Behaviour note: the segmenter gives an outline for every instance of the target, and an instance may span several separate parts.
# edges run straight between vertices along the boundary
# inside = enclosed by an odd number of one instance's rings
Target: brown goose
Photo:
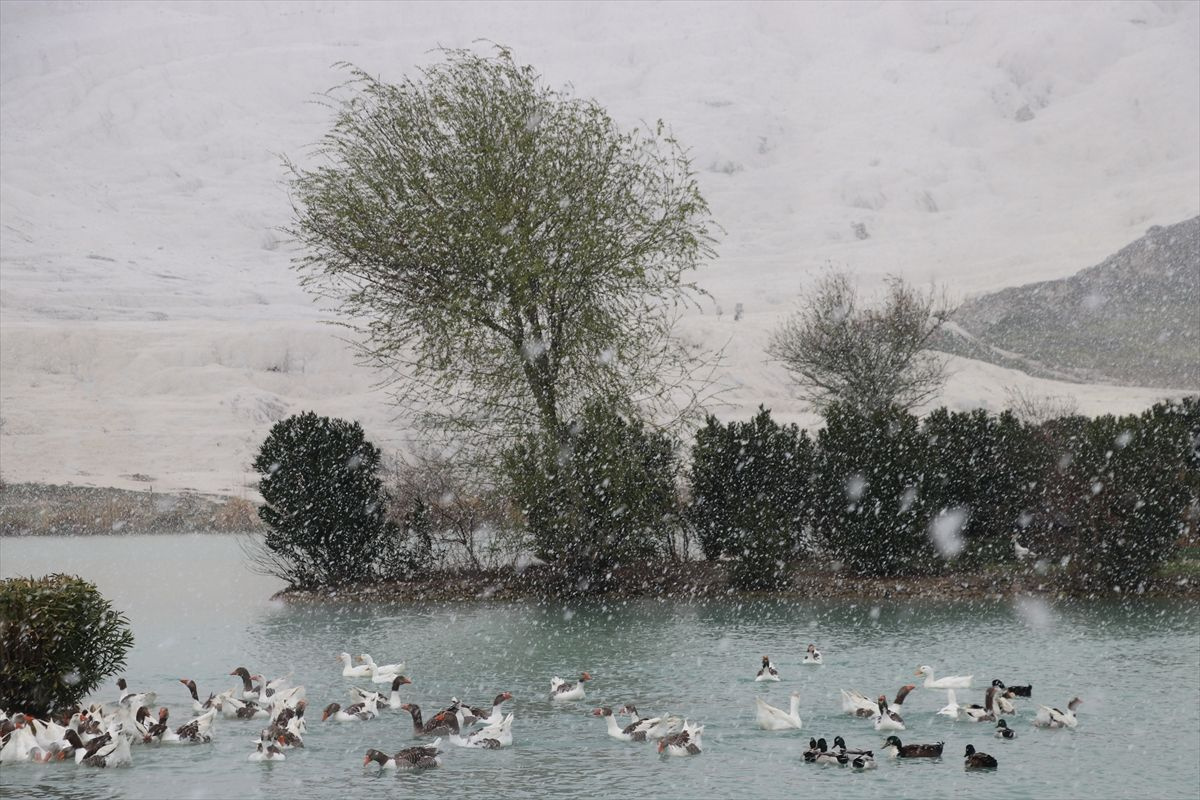
[[[623,728],[619,726],[610,707],[595,708],[592,713],[595,716],[600,716],[605,719],[607,726],[607,732],[610,737],[623,741],[642,742],[646,741],[646,731],[640,722],[633,722]]]
[[[178,681],[187,687],[192,698],[192,708],[194,712],[198,714],[203,713],[214,706],[215,702],[215,694],[210,693],[207,699],[203,702],[200,701],[197,686],[194,680],[187,678],[182,678]]]
[[[657,749],[660,754],[665,753],[672,756],[678,756],[695,755],[701,753],[701,736],[705,726],[693,726],[685,721],[683,730],[677,733],[672,733],[659,740]]]
[[[577,682],[567,682],[556,676],[552,678],[550,695],[552,700],[563,701],[584,699],[585,695],[584,683],[593,677],[586,671],[581,674]]]
[[[423,722],[419,705],[406,703],[401,706],[402,710],[408,711],[412,717],[413,725],[413,732],[415,737],[441,736],[448,735],[451,731],[447,719],[450,715],[443,711],[435,715],[427,722]]]
[[[883,749],[889,758],[913,758],[924,757],[937,758],[941,757],[944,747],[944,741],[933,744],[914,744],[906,745],[902,744],[899,738],[893,735],[888,737],[885,741]]]
[[[337,722],[344,722],[367,721],[376,717],[374,702],[369,701],[364,703],[355,703],[343,710],[339,703],[331,703],[323,710],[322,721],[332,718]]]

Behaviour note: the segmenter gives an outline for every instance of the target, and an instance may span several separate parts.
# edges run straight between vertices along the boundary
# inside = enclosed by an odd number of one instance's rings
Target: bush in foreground
[[[0,582],[0,689],[0,707],[11,714],[17,711],[40,716],[75,705],[104,680],[124,667],[126,655],[134,641],[125,616],[114,610],[93,584],[75,576],[54,574],[38,578],[11,578]]]

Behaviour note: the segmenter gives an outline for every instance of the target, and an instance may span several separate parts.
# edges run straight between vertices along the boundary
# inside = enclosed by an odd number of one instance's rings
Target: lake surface
[[[470,798],[723,797],[1005,798],[1114,797],[1196,798],[1200,792],[1200,611],[1192,601],[1081,602],[869,603],[789,601],[396,604],[365,607],[290,607],[268,599],[279,583],[247,572],[236,538],[215,535],[0,539],[0,575],[73,572],[94,581],[130,618],[137,641],[125,672],[133,689],[154,689],[180,725],[190,715],[190,700],[178,677],[194,678],[203,693],[230,688],[237,665],[273,676],[291,674],[308,689],[310,712],[306,748],[273,765],[247,763],[260,724],[217,719],[215,743],[189,747],[134,747],[132,768],[94,771],[66,764],[9,766],[0,770],[0,794],[7,798],[306,798],[421,795]],[[513,692],[515,746],[498,752],[446,747],[443,769],[419,774],[364,772],[361,756],[371,746],[390,753],[413,744],[408,714],[392,711],[371,722],[351,725],[321,724],[318,710],[331,701],[347,704],[351,680],[342,678],[334,655],[344,650],[407,663],[407,700],[435,710],[456,696],[482,706],[501,690]],[[800,755],[810,737],[843,735],[851,747],[878,747],[884,738],[866,722],[840,714],[839,688],[892,696],[925,663],[941,674],[974,674],[977,689],[959,691],[959,702],[979,702],[992,678],[1034,686],[1033,701],[1019,700],[1015,742],[996,741],[991,725],[950,721],[934,713],[946,703],[946,692],[918,689],[904,706],[905,742],[946,741],[946,757],[937,761],[886,763],[869,773],[803,764]],[[697,757],[661,759],[651,746],[613,741],[591,708],[633,702],[644,714],[670,712],[705,723],[704,752]],[[754,697],[785,709],[790,691],[800,691],[802,732],[765,732],[754,726]],[[1033,730],[1033,702],[1062,707],[1074,694],[1084,698],[1077,731]],[[581,669],[593,673],[585,701],[552,706],[547,697],[550,676],[575,676]],[[967,742],[999,759],[997,772],[967,773],[960,758]],[[762,654],[769,653],[784,678],[779,684],[753,682]],[[823,667],[800,666],[810,640],[825,653]],[[95,697],[115,701],[116,685],[107,685]]]

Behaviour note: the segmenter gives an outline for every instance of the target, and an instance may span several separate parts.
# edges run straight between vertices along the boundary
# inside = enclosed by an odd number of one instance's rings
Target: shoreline
[[[949,573],[938,576],[906,577],[862,577],[809,566],[792,574],[790,586],[768,591],[739,591],[728,586],[723,563],[697,562],[628,566],[614,571],[614,589],[604,594],[587,594],[568,591],[561,573],[549,566],[534,566],[520,572],[514,569],[436,572],[420,580],[316,589],[283,589],[271,599],[293,605],[326,604],[506,601],[557,599],[615,600],[634,599],[706,600],[717,599],[861,600],[1001,600],[1025,596],[1086,599],[1153,598],[1200,598],[1200,579],[1194,576],[1158,577],[1138,591],[1084,591],[1052,575],[1039,575],[1032,569],[1002,573],[995,572]]]

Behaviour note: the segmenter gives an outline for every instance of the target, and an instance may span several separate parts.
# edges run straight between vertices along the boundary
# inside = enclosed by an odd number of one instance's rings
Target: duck
[[[667,735],[658,741],[657,750],[660,755],[665,754],[671,756],[681,756],[696,755],[701,753],[701,739],[704,729],[703,725],[696,726],[689,724],[685,719],[682,731]]]
[[[77,763],[86,766],[102,768],[124,766],[132,763],[130,747],[131,737],[121,732],[113,732],[109,741],[93,751],[91,747],[84,751],[82,759],[77,759]]]
[[[497,724],[505,718],[500,706],[513,698],[512,692],[504,691],[496,696],[490,709],[479,707],[469,707],[468,710],[478,724],[489,725]]]
[[[914,744],[904,745],[898,737],[892,735],[885,740],[883,749],[889,758],[913,758],[924,757],[937,758],[941,757],[944,747],[944,742],[939,742],[932,744]]]
[[[343,651],[337,658],[343,663],[342,677],[355,678],[361,678],[371,676],[371,667],[365,664],[360,666],[354,666],[350,654]]]
[[[247,760],[251,762],[276,762],[286,760],[286,756],[280,746],[274,742],[269,743],[268,732],[264,730],[262,736],[257,742],[255,752],[251,753]]]
[[[1078,724],[1075,709],[1084,701],[1076,696],[1070,701],[1066,712],[1059,709],[1039,705],[1033,724],[1036,727],[1052,729],[1066,728],[1075,729]]]
[[[827,766],[837,765],[844,766],[848,764],[850,760],[850,756],[842,753],[833,752],[828,749],[828,744],[824,738],[819,738],[816,743],[816,750],[813,754],[811,760],[806,757],[810,762]]]
[[[968,744],[965,749],[964,758],[965,769],[992,769],[998,766],[997,760],[992,756],[988,754],[976,751],[972,744]]]
[[[833,747],[834,751],[852,756],[865,754],[869,755],[873,755],[873,751],[869,750],[855,749],[848,749],[843,737],[839,735],[834,737]]]
[[[12,718],[12,729],[4,739],[3,745],[0,749],[0,763],[18,763],[35,760],[35,752],[42,749],[38,743],[35,731],[35,726],[25,714],[17,713]]]
[[[622,728],[617,722],[610,707],[598,707],[593,710],[592,715],[603,717],[606,722],[608,735],[620,741],[633,742],[643,742],[647,740],[646,730],[648,726],[644,726],[637,720]]]
[[[252,683],[255,680],[263,681],[262,675],[251,675],[247,668],[240,666],[229,673],[232,676],[237,676],[241,678],[243,685],[241,693],[241,699],[247,701],[253,701],[260,704],[266,701],[265,688],[263,684],[256,686]]]
[[[368,749],[364,758],[364,767],[376,762],[383,769],[401,768],[406,769],[424,769],[440,767],[441,763],[439,746],[441,738],[428,745],[406,748],[398,752],[393,756],[389,756],[375,749]]]
[[[927,665],[920,666],[915,674],[918,676],[924,676],[924,688],[931,689],[939,689],[970,688],[972,683],[973,675],[963,676],[947,676],[939,679],[935,679],[933,669]]]
[[[1032,685],[1016,686],[1006,686],[1000,679],[994,679],[992,685],[1004,691],[1007,695],[1020,697],[1031,698],[1032,694]]]
[[[947,705],[940,709],[936,715],[946,716],[957,720],[959,716],[960,707],[956,699],[956,695],[953,689],[947,690]]]
[[[780,681],[778,670],[772,665],[767,655],[762,656],[762,665],[756,676],[755,681],[772,681],[776,682]]]
[[[173,737],[163,736],[162,741],[178,743],[208,743],[212,741],[212,726],[217,712],[215,708],[179,727],[173,731]],[[160,722],[166,722],[166,708],[160,710]]]
[[[488,749],[498,749],[512,745],[513,739],[511,731],[514,716],[511,712],[501,722],[472,731],[465,734],[461,733],[460,717],[456,714],[447,716],[446,722],[450,729],[450,741],[454,744],[461,747]]]
[[[134,709],[144,706],[153,705],[157,698],[156,692],[134,692],[129,689],[126,678],[122,677],[117,680],[116,684],[120,692],[118,705]]]
[[[802,726],[802,721],[799,715],[799,707],[800,697],[798,692],[793,691],[790,695],[790,707],[788,713],[766,703],[759,697],[755,697],[756,709],[756,720],[758,727],[764,730],[778,731],[783,730],[799,730]]]
[[[816,648],[815,644],[809,643],[806,654],[801,664],[810,665],[823,665],[822,655]]]
[[[868,751],[865,753],[851,757],[851,767],[856,770],[876,769],[877,764],[872,752]]]
[[[215,694],[210,693],[206,701],[200,702],[197,686],[194,680],[187,678],[181,678],[177,680],[187,687],[192,698],[192,709],[195,714],[199,715],[214,707],[217,703]]]
[[[585,696],[584,683],[593,677],[585,670],[577,682],[567,682],[556,676],[551,679],[551,690],[550,695],[551,699],[557,701],[582,700]]]
[[[1025,561],[1030,560],[1033,556],[1032,550],[1021,545],[1015,533],[1011,539],[1015,555],[1018,561]]]
[[[890,709],[887,702],[886,696],[880,695],[877,700],[877,713],[873,718],[873,723],[875,731],[894,731],[905,730],[903,719],[898,713]]]
[[[427,722],[423,721],[421,711],[418,705],[410,703],[406,703],[401,705],[401,709],[409,712],[412,718],[413,732],[415,737],[434,736],[445,736],[449,734],[451,729],[447,721],[452,715],[444,711],[435,715]]]
[[[810,738],[809,747],[802,753],[802,757],[805,762],[814,762],[817,756],[821,751],[818,741],[814,738]]]
[[[630,716],[633,724],[637,725],[639,730],[645,730],[647,739],[654,740],[660,740],[671,733],[683,722],[680,718],[669,714],[658,717],[641,717],[633,704],[625,704],[617,713]]]
[[[959,707],[960,716],[972,722],[994,722],[996,718],[994,703],[995,694],[999,691],[996,687],[992,686],[986,692],[984,705],[971,704]]]
[[[1001,739],[1012,740],[1016,738],[1016,731],[1008,727],[1006,722],[1004,719],[1000,719],[997,723],[994,738]]]
[[[843,712],[859,717],[871,717],[878,713],[877,704],[857,690],[843,690],[841,692]]]
[[[377,665],[370,654],[364,654],[359,655],[359,660],[365,663],[369,669],[369,674],[373,683],[391,683],[395,676],[402,673],[405,667],[405,663],[403,662],[381,665]]]
[[[353,704],[343,710],[339,703],[330,703],[323,711],[322,720],[323,722],[331,718],[336,722],[346,722],[369,721],[377,716],[376,705],[372,697],[363,702]]]

